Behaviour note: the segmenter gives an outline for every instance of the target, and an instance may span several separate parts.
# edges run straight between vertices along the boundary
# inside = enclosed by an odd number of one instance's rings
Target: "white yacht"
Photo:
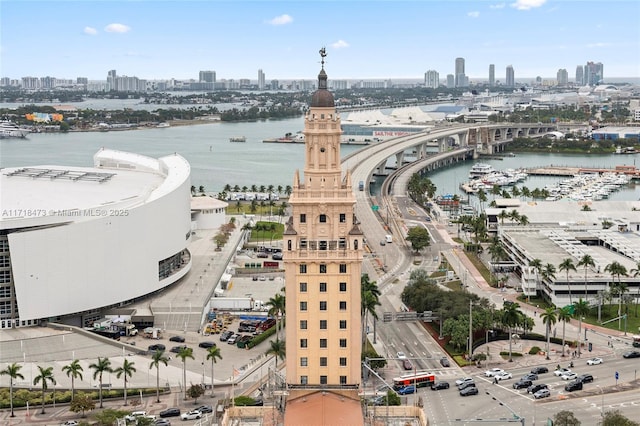
[[[30,130],[19,126],[15,122],[9,121],[4,120],[0,122],[0,138],[25,138],[30,132]]]
[[[469,179],[473,179],[477,178],[482,177],[490,173],[495,172],[495,169],[491,165],[484,163],[477,163],[472,166],[469,172]]]

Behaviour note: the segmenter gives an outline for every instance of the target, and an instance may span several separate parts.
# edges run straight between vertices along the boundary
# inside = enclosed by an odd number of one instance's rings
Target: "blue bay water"
[[[244,186],[259,185],[292,186],[295,169],[304,169],[304,144],[290,144],[262,143],[264,139],[281,137],[288,133],[296,133],[304,128],[303,117],[291,119],[236,123],[213,123],[155,129],[100,132],[76,132],[65,134],[32,134],[26,139],[4,139],[0,141],[0,167],[36,166],[41,165],[64,166],[93,166],[93,155],[102,147],[133,152],[154,157],[177,153],[185,157],[191,165],[192,184],[198,187],[202,184],[208,192],[219,192],[226,184]],[[637,158],[640,166],[640,155],[601,155],[597,156],[519,153],[516,157],[508,157],[501,160],[480,160],[500,169],[556,165],[611,168],[617,165],[634,165]],[[458,187],[467,180],[468,172],[473,163],[469,161],[433,172],[429,176],[438,188],[438,194],[456,193],[462,194]],[[640,196],[640,186],[633,185],[612,194],[611,200],[637,200]],[[522,183],[530,189],[540,188],[561,180],[553,177],[531,177]],[[356,145],[341,145],[342,157],[363,147]],[[245,136],[247,141],[243,143],[231,143],[229,137]]]

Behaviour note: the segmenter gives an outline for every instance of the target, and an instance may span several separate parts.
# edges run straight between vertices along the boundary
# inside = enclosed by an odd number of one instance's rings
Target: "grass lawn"
[[[269,241],[271,242],[275,240],[277,241],[282,239],[284,230],[284,225],[275,222],[257,221],[253,230],[252,228],[250,242],[264,242]]]

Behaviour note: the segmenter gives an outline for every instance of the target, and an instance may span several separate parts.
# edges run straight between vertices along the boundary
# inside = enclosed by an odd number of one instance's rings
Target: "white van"
[[[389,234],[385,236],[386,242],[387,243],[392,243],[392,235],[389,235]]]

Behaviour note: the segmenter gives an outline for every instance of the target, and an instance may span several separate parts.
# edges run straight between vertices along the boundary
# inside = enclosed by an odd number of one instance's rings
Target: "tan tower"
[[[320,50],[322,67],[318,77],[318,90],[313,94],[310,108],[305,117],[305,156],[304,179],[296,171],[290,201],[292,214],[285,231],[283,248],[286,289],[286,379],[290,389],[298,387],[311,388],[358,388],[361,375],[361,297],[360,282],[363,253],[363,237],[354,214],[355,200],[349,171],[343,177],[340,161],[341,126],[332,95],[327,88],[327,76],[324,69],[325,48]]]

